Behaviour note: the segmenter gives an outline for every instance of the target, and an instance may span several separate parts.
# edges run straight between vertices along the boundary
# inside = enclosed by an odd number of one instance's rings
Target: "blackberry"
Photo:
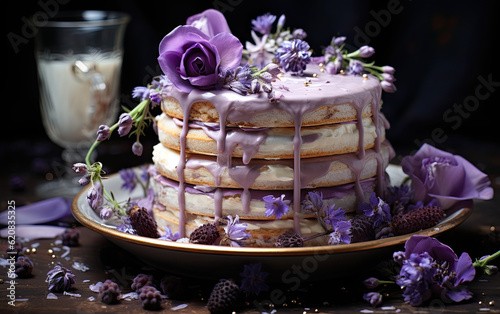
[[[15,264],[15,272],[18,276],[20,278],[27,278],[32,276],[33,267],[33,263],[32,262],[28,257],[22,256],[18,256],[16,261]]]
[[[191,234],[189,240],[190,243],[202,244],[206,244],[210,245],[215,243],[214,242],[220,237],[219,231],[217,227],[214,223],[207,223],[209,224],[204,224],[196,228]]]
[[[153,217],[149,214],[145,208],[137,206],[135,206],[130,210],[129,216],[130,222],[132,226],[136,231],[138,235],[153,238],[159,238],[160,236],[157,224]]]
[[[207,307],[211,314],[218,314],[231,313],[237,306],[240,291],[238,286],[233,281],[225,279],[221,279],[214,287],[208,300]]]
[[[142,303],[143,308],[149,310],[157,310],[161,309],[161,295],[159,291],[154,287],[152,286],[145,286],[141,288],[139,293],[139,297]]]
[[[400,235],[414,232],[423,229],[429,228],[436,225],[444,216],[444,211],[440,207],[434,206],[428,206],[426,207],[422,207],[418,209],[413,210],[406,213],[401,213],[393,217],[392,224],[392,228],[395,235]]]
[[[294,232],[289,232],[283,234],[278,237],[275,243],[275,247],[303,247],[304,245],[304,239],[298,234]]]
[[[139,292],[140,289],[146,286],[153,286],[153,277],[152,275],[144,274],[138,274],[133,280],[132,284],[131,285],[131,289],[134,291]]]
[[[118,285],[114,282],[108,279],[99,287],[99,297],[101,301],[107,304],[111,304],[118,303],[118,298],[120,295],[120,291]]]
[[[363,214],[355,215],[351,220],[351,233],[352,237],[351,239],[351,243],[367,241],[371,240],[375,238],[375,234],[373,228],[373,223],[371,218]]]
[[[80,234],[79,230],[75,229],[66,229],[62,235],[61,234],[62,239],[62,243],[67,246],[74,247],[79,245],[79,238]]]

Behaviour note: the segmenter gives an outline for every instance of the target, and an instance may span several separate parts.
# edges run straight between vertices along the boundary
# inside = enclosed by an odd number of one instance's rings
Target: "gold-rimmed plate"
[[[382,239],[344,245],[294,248],[270,248],[234,247],[181,243],[149,238],[125,233],[118,231],[115,226],[106,223],[99,216],[87,203],[86,197],[88,185],[75,197],[72,203],[72,212],[75,217],[82,225],[103,235],[112,242],[149,264],[172,273],[199,278],[207,278],[211,279],[226,278],[237,275],[243,271],[243,265],[253,263],[262,263],[262,270],[268,272],[270,280],[293,284],[310,279],[324,279],[346,275],[361,269],[366,269],[367,264],[375,265],[377,261],[392,258],[392,252],[403,249],[403,244],[414,234],[433,236],[437,236],[456,227],[465,221],[473,211],[470,207],[461,208],[452,213],[448,213],[447,217],[434,227],[409,234]],[[119,201],[124,201],[131,197],[141,197],[142,190],[138,187],[131,193],[121,188],[122,182],[119,174],[114,174],[104,181],[107,190],[113,191],[115,198]],[[391,165],[386,169],[393,184],[399,184],[404,176],[399,166]]]

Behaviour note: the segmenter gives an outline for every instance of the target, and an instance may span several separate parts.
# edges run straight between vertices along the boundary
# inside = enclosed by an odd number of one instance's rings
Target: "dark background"
[[[495,1],[263,1],[237,0],[181,1],[60,1],[42,1],[11,1],[12,8],[4,9],[4,62],[6,68],[3,91],[0,151],[2,162],[2,178],[36,172],[42,175],[50,170],[62,151],[46,137],[40,117],[36,68],[33,51],[34,41],[32,37],[15,52],[7,37],[11,33],[21,35],[27,17],[44,10],[43,4],[57,3],[59,10],[92,9],[123,11],[132,15],[125,36],[121,90],[123,103],[130,103],[132,87],[147,84],[153,76],[161,73],[156,61],[158,45],[161,39],[177,25],[184,24],[187,17],[209,8],[216,8],[223,12],[234,35],[244,43],[250,41],[251,19],[268,12],[278,16],[285,13],[287,27],[304,29],[308,34],[307,40],[317,56],[321,54],[322,46],[327,45],[333,36],[347,36],[347,43],[354,48],[366,44],[375,48],[376,54],[371,58],[379,65],[390,65],[396,68],[397,93],[383,95],[383,111],[391,124],[388,136],[399,155],[416,150],[425,141],[443,149],[468,157],[481,168],[482,161],[500,149],[498,125],[499,87],[481,88],[481,94],[489,94],[474,104],[482,78],[500,83],[497,60],[499,26],[498,5]],[[150,161],[150,148],[156,141],[154,134],[148,134],[143,157],[137,159],[129,150],[132,141],[113,138],[107,148],[101,145],[99,154],[111,156],[120,161],[109,166],[112,172],[119,167]],[[461,116],[450,111],[465,102],[474,105],[473,110],[464,110]]]

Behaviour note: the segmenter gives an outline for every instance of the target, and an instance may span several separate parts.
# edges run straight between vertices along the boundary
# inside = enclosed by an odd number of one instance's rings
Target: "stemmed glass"
[[[60,176],[56,173],[57,178],[38,187],[36,192],[43,197],[58,196],[74,197],[81,188],[77,183],[78,177],[73,174],[71,167],[74,163],[83,161],[88,149],[95,138],[98,127],[102,124],[110,124],[115,120],[119,107],[119,88],[123,51],[122,47],[125,29],[130,17],[125,13],[102,11],[79,11],[77,12],[62,12],[39,27],[35,44],[35,56],[37,63],[39,82],[41,113],[44,126],[49,138],[64,149],[62,156],[66,168]]]

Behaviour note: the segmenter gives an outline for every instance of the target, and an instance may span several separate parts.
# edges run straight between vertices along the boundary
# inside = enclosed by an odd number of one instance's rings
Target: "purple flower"
[[[151,89],[147,87],[142,86],[138,86],[134,88],[132,92],[132,97],[135,98],[139,98],[141,101],[146,99],[149,97]]]
[[[414,235],[406,242],[404,256],[400,253],[393,255],[399,257],[398,261],[402,263],[402,268],[396,283],[405,288],[403,294],[406,301],[415,307],[430,299],[432,295],[445,296],[451,300],[457,302],[468,299],[472,297],[471,293],[460,284],[473,280],[475,276],[475,269],[469,255],[463,252],[459,259],[451,248],[441,243],[436,239],[426,236]]]
[[[151,90],[149,96],[150,99],[153,103],[157,104],[161,102],[162,98],[161,92],[160,92],[156,90]]]
[[[100,125],[97,132],[97,141],[103,141],[110,137],[110,128],[106,125]]]
[[[168,227],[169,226],[165,227],[165,232],[159,239],[163,240],[172,241],[176,241],[181,238],[178,232],[174,234],[171,229],[172,228]]]
[[[266,13],[266,14],[259,16],[254,20],[251,21],[253,30],[257,31],[264,35],[269,34],[270,34],[272,25],[276,19],[276,16],[269,13]]]
[[[179,26],[163,38],[159,46],[160,55],[158,59],[161,68],[168,78],[176,88],[184,92],[189,92],[195,88],[204,89],[214,88],[217,84],[220,69],[237,67],[240,63],[243,47],[240,41],[230,33],[223,15],[215,10],[209,10],[188,19],[188,24],[199,26]]]
[[[265,209],[266,207],[265,215],[268,217],[275,215],[276,219],[279,219],[288,212],[289,208],[290,201],[288,200],[284,200],[285,195],[283,193],[281,196],[276,198],[271,195],[266,196],[262,198],[265,203]]]
[[[123,182],[122,186],[121,187],[122,189],[127,190],[131,193],[134,189],[136,186],[137,179],[136,174],[134,170],[130,168],[126,168],[128,169],[123,169],[119,171],[120,176]]]
[[[122,137],[128,134],[130,131],[131,130],[133,121],[131,117],[128,113],[122,113],[119,118],[118,125],[118,134]]]
[[[382,68],[382,72],[385,73],[386,73],[394,75],[395,71],[395,69],[393,67],[389,66],[383,66]]]
[[[113,210],[109,207],[105,207],[100,210],[100,214],[101,219],[106,220],[110,219],[113,213]]]
[[[360,203],[358,207],[362,211],[363,211],[366,216],[373,217],[373,226],[376,227],[380,226],[384,222],[390,222],[392,217],[390,212],[390,208],[388,204],[384,202],[381,198],[377,197],[375,191],[370,195],[369,203]]]
[[[103,191],[101,183],[98,181],[94,181],[92,186],[89,189],[87,193],[87,201],[91,208],[95,210],[103,204]]]
[[[307,36],[307,33],[302,29],[295,29],[293,32],[293,38],[304,40]]]
[[[373,289],[379,286],[380,284],[380,280],[376,278],[372,277],[368,278],[363,281],[364,286],[369,289]]]
[[[132,150],[133,154],[137,156],[141,156],[143,152],[143,146],[139,141],[135,141],[132,146]]]
[[[221,69],[219,76],[219,80],[222,87],[229,89],[242,95],[247,95],[251,88],[251,83],[253,79],[252,74],[252,70],[248,64],[245,65],[237,67],[233,69]]]
[[[248,295],[259,295],[263,291],[269,291],[269,286],[264,282],[269,273],[261,271],[262,265],[261,263],[257,263],[253,264],[244,265],[244,271],[240,274],[242,277],[240,289]]]
[[[490,181],[486,175],[480,171],[469,162],[460,156],[451,154],[437,149],[430,145],[425,144],[412,156],[408,156],[404,157],[401,163],[404,172],[410,177],[415,194],[415,200],[428,203],[433,199],[437,199],[442,209],[448,209],[460,201],[472,199],[481,199],[485,200],[493,198],[493,190],[490,186]]]
[[[233,247],[239,247],[243,245],[241,241],[248,239],[250,236],[250,234],[246,232],[247,223],[240,223],[238,214],[233,220],[233,216],[228,216],[227,219],[228,221],[226,226],[224,227],[225,233],[221,242],[222,245],[229,245]]]
[[[54,268],[47,273],[46,281],[49,285],[48,290],[56,292],[68,291],[72,285],[76,283],[76,277],[71,270],[67,268],[57,264]]]
[[[345,221],[346,219],[345,214],[346,214],[345,210],[341,209],[340,207],[336,209],[335,208],[335,203],[331,206],[326,208],[325,213],[325,222],[329,225],[334,229],[335,229],[336,224],[341,221]]]
[[[360,61],[353,59],[351,59],[349,65],[349,71],[348,73],[352,75],[362,75],[364,71],[364,69],[362,64]]]
[[[380,293],[376,292],[368,292],[370,293],[365,293],[363,296],[364,300],[368,301],[373,307],[376,307],[382,304],[382,296]]]
[[[359,50],[359,54],[361,58],[368,58],[372,56],[375,52],[374,48],[364,45],[366,46],[362,46]]]
[[[341,36],[339,37],[333,37],[331,41],[331,43],[333,46],[340,47],[345,42],[346,38],[345,36]]]
[[[74,165],[73,163],[72,169],[74,172],[78,174],[83,173],[87,174],[87,165],[84,163],[75,163]]]
[[[118,225],[116,229],[121,232],[136,235],[137,233],[137,232],[132,226],[128,217],[124,217],[122,216],[123,223],[119,225]]]
[[[303,210],[306,212],[317,213],[315,212],[321,211],[324,205],[323,200],[323,195],[321,192],[313,191],[308,193],[306,196],[306,199],[302,201]]]
[[[275,56],[277,61],[283,69],[287,72],[289,71],[295,74],[301,75],[305,69],[307,65],[311,60],[311,52],[309,51],[310,47],[308,43],[300,39],[293,39],[289,41],[283,41],[276,51]]]
[[[330,233],[330,238],[329,236],[328,244],[333,245],[338,245],[342,243],[350,244],[351,242],[351,222],[349,221],[338,221],[334,226],[334,231]]]

